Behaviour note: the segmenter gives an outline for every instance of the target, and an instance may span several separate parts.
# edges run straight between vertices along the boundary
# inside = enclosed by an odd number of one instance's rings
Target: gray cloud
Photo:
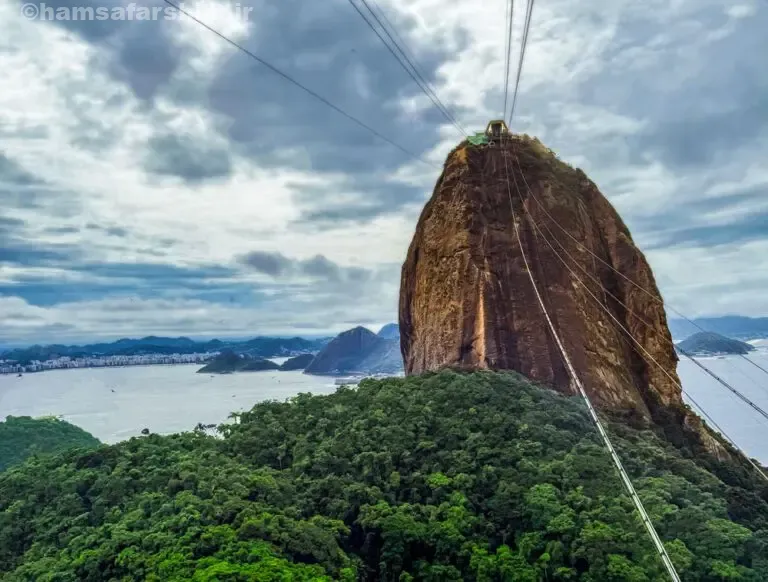
[[[116,79],[126,81],[138,98],[150,101],[169,80],[178,68],[184,55],[183,49],[171,41],[168,25],[178,25],[178,22],[157,21],[137,21],[130,27],[121,31],[118,42],[119,49],[108,65]],[[146,0],[141,3],[166,8],[166,4],[160,0]]]
[[[120,227],[116,227],[112,226],[114,227],[109,227],[105,229],[106,233],[111,236],[118,237],[124,237],[128,236],[128,230],[124,228]]]
[[[657,24],[643,26],[641,21],[633,21],[631,26],[622,27],[608,52],[603,72],[598,77],[587,80],[577,88],[581,101],[633,116],[646,122],[646,128],[628,140],[636,161],[652,152],[670,167],[685,171],[721,161],[753,143],[768,129],[768,80],[761,55],[766,52],[765,31],[768,26],[768,12],[764,7],[736,24],[737,32],[715,36],[714,31],[727,29],[728,21],[723,5],[703,3],[677,30],[660,31]],[[654,56],[653,66],[633,66],[649,53]],[[648,40],[654,37],[660,41],[658,48],[648,47]],[[639,52],[637,58],[621,58],[633,51]],[[703,40],[712,36],[710,43]]]
[[[379,272],[373,269],[357,267],[343,267],[323,255],[317,255],[307,260],[292,259],[280,253],[273,252],[253,251],[236,257],[236,262],[260,273],[268,275],[277,279],[289,279],[293,277],[306,277],[325,284],[327,289],[332,289],[338,286],[355,285],[360,286],[375,280]]]
[[[178,66],[182,55],[182,48],[171,41],[167,26],[180,24],[176,21],[135,19],[128,20],[85,18],[57,19],[54,24],[64,28],[98,47],[94,65],[104,67],[116,79],[127,83],[141,100],[151,100],[162,86],[167,83]],[[106,5],[98,0],[57,0],[56,7],[75,9],[95,9]],[[167,8],[167,4],[161,0],[143,0],[140,5],[149,8]],[[39,6],[49,3],[33,2]]]
[[[68,192],[51,184],[28,171],[22,167],[16,162],[0,152],[0,205],[6,213],[10,209],[42,210],[54,214],[60,218],[70,218],[76,216],[80,210],[80,206],[75,196]],[[17,133],[12,137],[18,137]]]
[[[426,199],[426,193],[423,189],[400,184],[387,182],[383,175],[353,177],[344,187],[343,196],[339,200],[323,188],[295,186],[295,198],[301,209],[300,215],[294,222],[295,226],[304,230],[320,230],[336,228],[346,225],[365,224],[380,216],[400,213],[409,208],[422,205]]]
[[[62,226],[60,227],[49,227],[44,230],[46,234],[51,234],[55,235],[60,234],[73,234],[81,232],[79,228],[74,226]]]
[[[78,248],[68,245],[44,245],[29,243],[21,239],[0,235],[0,264],[4,263],[27,266],[49,266],[54,267],[68,264],[76,260],[80,256]]]
[[[321,255],[318,255],[310,259],[299,263],[299,268],[301,272],[307,276],[334,281],[341,279],[341,269],[339,265]]]
[[[238,258],[238,262],[256,271],[273,277],[277,277],[289,272],[293,265],[291,260],[279,253],[274,253],[258,251],[252,251]]]
[[[230,176],[232,172],[232,165],[228,152],[224,149],[212,146],[200,140],[196,140],[189,137],[167,133],[154,136],[150,139],[144,163],[145,170],[153,174],[178,177],[188,184],[196,184],[211,180],[221,179]]]
[[[60,266],[76,260],[81,256],[79,250],[74,245],[48,243],[35,241],[27,236],[28,228],[28,223],[21,219],[13,217],[0,217],[0,263],[28,266]]]
[[[28,186],[38,186],[44,184],[45,182],[25,170],[18,165],[0,151],[0,188],[3,188],[2,195],[7,195],[12,188]]]
[[[419,90],[347,3],[337,2],[311,6],[298,0],[285,0],[279,10],[260,11],[258,31],[242,44],[347,111],[418,154],[434,143],[439,113],[429,112],[423,120],[395,119],[394,101],[405,95],[416,95]],[[354,175],[363,175],[376,169],[394,168],[408,158],[403,154],[286,82],[242,53],[234,53],[209,85],[208,101],[212,109],[223,116],[222,128],[241,151],[257,159],[270,155],[277,146],[299,146],[310,154],[312,168],[317,171],[344,171]],[[426,75],[434,76],[438,61],[437,57],[426,66]],[[255,98],[260,107],[252,106]]]
[[[657,234],[656,240],[651,244],[647,245],[648,250],[654,250],[682,245],[712,247],[722,245],[727,245],[765,239],[766,235],[766,226],[768,222],[768,212],[760,212],[738,221],[725,224],[683,225],[677,224],[677,228]]]
[[[143,167],[149,174],[179,177],[190,185],[228,177],[232,173],[231,152],[243,155],[261,165],[298,167],[316,172],[343,172],[349,177],[349,190],[361,192],[360,199],[326,205],[312,197],[300,197],[302,209],[298,225],[327,228],[346,223],[364,223],[423,199],[423,191],[394,183],[382,188],[381,180],[370,180],[371,173],[386,174],[410,159],[405,154],[374,136],[241,53],[230,48],[231,54],[209,79],[173,81],[173,74],[196,56],[196,48],[175,43],[171,36],[172,26],[183,26],[179,21],[106,22],[64,21],[57,23],[99,47],[94,65],[125,84],[151,108],[151,101],[159,94],[178,104],[202,106],[217,115],[219,132],[230,141],[230,151],[178,135],[159,133],[150,140]],[[398,119],[395,102],[403,96],[422,94],[346,1],[310,6],[299,0],[286,0],[278,9],[251,2],[259,19],[252,36],[240,42],[334,103],[418,155],[434,144],[441,115],[432,109],[415,119]],[[119,136],[98,117],[73,106],[76,117],[71,122],[77,145],[97,151],[111,146]],[[448,49],[438,46],[419,59],[427,78],[434,80]],[[402,30],[418,25],[410,19],[400,19],[389,11]],[[284,148],[298,148],[305,156],[283,155]],[[166,6],[161,0],[151,0],[147,6]],[[468,40],[457,39],[459,48]],[[158,124],[166,121],[158,114]]]

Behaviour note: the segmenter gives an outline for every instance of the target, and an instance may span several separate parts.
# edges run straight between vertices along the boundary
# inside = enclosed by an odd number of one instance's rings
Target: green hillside
[[[579,400],[566,398],[533,386],[516,375],[489,373],[460,374],[448,371],[425,376],[362,382],[358,389],[343,388],[329,396],[300,395],[287,403],[263,402],[224,430],[222,440],[195,433],[164,437],[153,435],[89,452],[67,453],[57,459],[40,458],[0,475],[0,580],[283,581],[336,580],[425,581],[665,581],[663,568]],[[704,457],[690,458],[650,432],[609,423],[614,442],[684,581],[768,581],[768,488],[760,489],[748,471]]]
[[[100,444],[97,439],[85,431],[69,423],[53,418],[46,418],[34,419],[30,417],[17,417],[9,416],[4,422],[0,422],[0,471],[22,462],[31,455],[37,453],[55,453],[78,447],[94,447]]]

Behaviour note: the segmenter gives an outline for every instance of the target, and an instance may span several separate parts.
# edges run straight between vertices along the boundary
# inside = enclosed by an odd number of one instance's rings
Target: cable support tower
[[[738,447],[722,428],[718,425],[683,387],[681,383],[673,377],[645,348],[589,288],[562,257],[540,229],[535,220],[526,208],[519,188],[516,189],[528,219],[535,229],[537,237],[541,237],[560,261],[581,286],[586,290],[589,295],[623,331],[642,352],[637,352],[650,366],[651,362],[661,370],[701,412],[704,417],[716,428],[735,450],[739,452],[752,466],[764,480],[768,481],[768,477],[762,468],[757,465],[745,451]],[[634,316],[650,328],[650,324],[626,306],[621,300],[604,288],[601,282],[582,268],[582,271],[589,275],[599,286],[604,293],[611,297],[626,309],[628,313]],[[514,152],[517,165],[528,192],[532,195],[531,189],[524,174],[516,152]],[[559,242],[553,237],[558,244],[578,266],[578,264]],[[517,188],[516,179],[513,172],[513,179]]]
[[[673,582],[681,582],[670,557],[630,479],[604,428],[570,359],[550,317],[532,274],[520,236],[518,223],[512,200],[507,159],[504,151],[501,151],[505,166],[508,195],[516,239],[524,262],[525,269],[533,288],[535,295],[545,317],[547,324],[570,375],[571,379],[585,403],[592,419],[611,457],[623,483],[633,502],[664,566]],[[519,189],[515,180],[515,186],[519,195]]]
[[[360,0],[388,38],[392,45],[386,41],[379,31],[353,0],[347,0],[350,4],[377,36],[388,50],[401,66],[433,104],[443,115],[446,119],[456,127],[458,131],[466,137],[468,134],[446,107],[412,61],[394,38],[387,28],[371,7],[367,0]],[[396,53],[395,49],[399,52],[401,56]]]
[[[340,108],[318,93],[299,82],[283,71],[199,19],[171,0],[162,0],[168,5],[239,50],[246,55],[290,83],[299,88],[354,123],[412,158],[436,169],[441,170],[438,166],[419,155],[412,152],[395,142],[364,122]]]

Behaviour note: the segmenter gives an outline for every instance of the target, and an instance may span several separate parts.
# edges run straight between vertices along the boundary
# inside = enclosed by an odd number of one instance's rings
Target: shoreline
[[[5,377],[14,377],[51,372],[75,370],[106,369],[117,369],[141,367],[161,366],[165,367],[176,366],[195,366],[202,367],[206,365],[206,362],[150,362],[146,363],[121,364],[115,365],[91,366],[73,366],[50,368],[45,369],[20,372],[0,372],[0,378]],[[279,364],[290,358],[290,356],[272,356],[264,358]]]
[[[20,372],[0,372],[0,377],[8,376],[9,377],[17,377],[26,375],[39,374],[49,372],[95,369],[115,369],[139,367],[158,366],[201,366],[205,364],[194,362],[172,362],[170,363],[156,362],[150,363],[143,363],[101,366],[75,366],[45,369]]]

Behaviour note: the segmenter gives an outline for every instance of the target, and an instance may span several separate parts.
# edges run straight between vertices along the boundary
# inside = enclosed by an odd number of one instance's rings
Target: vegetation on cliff
[[[91,448],[99,445],[100,441],[87,432],[67,422],[51,417],[34,419],[27,416],[18,417],[10,416],[0,423],[0,471],[22,462],[33,454],[55,453],[74,448]]]
[[[579,400],[538,388],[515,374],[488,373],[460,374],[447,371],[425,376],[362,382],[357,390],[342,388],[330,396],[299,395],[287,403],[267,402],[240,416],[240,423],[223,427],[221,440],[198,433],[140,438],[87,453],[66,453],[55,459],[38,458],[0,475],[0,580],[107,580],[188,581],[239,580],[532,581],[663,581],[662,566]],[[768,490],[759,488],[745,469],[671,447],[652,432],[608,423],[615,444],[684,581],[768,580]]]

